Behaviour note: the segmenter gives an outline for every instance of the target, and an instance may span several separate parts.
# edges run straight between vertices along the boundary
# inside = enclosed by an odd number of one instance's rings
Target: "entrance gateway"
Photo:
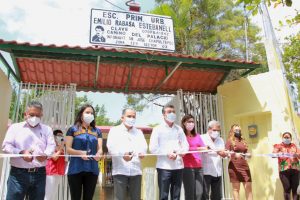
[[[15,113],[15,121],[19,121],[18,114],[30,97],[22,98],[24,91],[34,93],[32,97],[41,99],[41,101],[50,102],[46,108],[50,115],[42,120],[53,127],[58,126],[64,130],[71,124],[74,117],[74,100],[76,91],[89,91],[131,93],[177,94],[172,101],[181,117],[188,112],[196,116],[196,127],[198,132],[205,133],[208,121],[212,119],[223,121],[222,116],[221,98],[216,94],[217,86],[224,82],[247,74],[259,67],[257,63],[233,60],[218,59],[172,53],[155,52],[143,50],[133,50],[102,47],[75,47],[22,43],[0,40],[0,50],[10,53],[16,72],[15,76],[20,83],[17,103],[20,105]],[[157,192],[153,186],[153,170],[145,169],[144,199],[150,199]],[[2,173],[1,186],[2,190],[1,199],[5,194],[6,180],[8,167],[7,160]],[[68,199],[67,193],[60,193],[62,199]],[[66,113],[60,119],[57,113],[62,111]],[[13,74],[11,66],[7,65]],[[62,187],[59,191],[66,191]],[[66,187],[67,183],[61,186]]]

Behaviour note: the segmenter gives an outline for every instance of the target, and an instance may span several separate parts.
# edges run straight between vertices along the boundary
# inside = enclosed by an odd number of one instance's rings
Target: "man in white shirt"
[[[201,136],[203,141],[208,148],[212,150],[216,150],[215,152],[203,153],[202,155],[202,159],[204,179],[204,191],[202,199],[207,200],[211,199],[212,200],[222,200],[222,157],[226,157],[228,155],[225,151],[225,145],[223,140],[220,136],[220,132],[221,128],[220,123],[214,120],[208,123],[208,129],[207,133]],[[208,197],[211,193],[210,198]]]
[[[189,147],[186,137],[181,127],[174,123],[176,119],[175,109],[173,105],[165,105],[162,111],[164,119],[163,123],[162,123],[153,129],[150,140],[149,149],[151,153],[158,154],[156,166],[158,175],[159,197],[160,200],[168,200],[169,190],[171,193],[171,200],[179,200],[182,181],[182,173],[184,167],[182,157],[183,153],[188,151]]]
[[[142,131],[134,127],[136,116],[136,112],[132,109],[123,109],[121,120],[123,122],[119,125],[111,128],[108,135],[107,142],[107,147],[109,152],[112,156],[112,172],[114,183],[114,200],[125,200],[127,196],[127,188],[129,188],[129,194],[131,200],[140,200],[141,196],[141,178],[142,174],[141,165],[141,160],[144,156],[147,150],[147,144]]]

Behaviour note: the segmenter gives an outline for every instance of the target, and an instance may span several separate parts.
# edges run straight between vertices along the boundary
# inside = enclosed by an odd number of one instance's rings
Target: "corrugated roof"
[[[62,46],[24,43],[19,43],[15,41],[5,41],[0,39],[0,49],[10,53],[14,61],[17,74],[22,82],[54,84],[66,84],[75,83],[79,90],[91,91],[137,93],[174,93],[179,89],[190,92],[215,92],[218,85],[221,84],[231,70],[243,69],[248,70],[253,70],[260,66],[257,63],[238,60],[232,60],[180,54],[129,49],[121,49],[99,46],[83,47],[77,46],[71,47],[66,45]],[[175,68],[178,64],[179,68]]]

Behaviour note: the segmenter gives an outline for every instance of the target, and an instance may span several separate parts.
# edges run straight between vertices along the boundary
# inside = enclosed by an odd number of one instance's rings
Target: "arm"
[[[11,125],[8,130],[6,134],[5,138],[2,145],[2,149],[5,153],[12,154],[18,154],[24,149],[20,149],[16,147],[15,142],[15,137],[16,137],[14,129],[16,128],[15,125]]]
[[[149,148],[149,150],[150,152],[155,154],[156,153],[160,153],[160,150],[158,140],[158,132],[156,128],[153,129],[150,139]]]
[[[57,150],[51,157],[51,158],[53,161],[57,161],[59,157],[63,152],[63,147],[61,146],[59,146]]]
[[[46,148],[44,152],[47,155],[52,155],[54,153],[56,145],[54,138],[52,129],[49,127],[47,127],[47,144]]]
[[[139,136],[139,140],[140,148],[138,154],[140,159],[143,159],[144,157],[144,155],[147,151],[148,146],[146,141],[142,132],[140,130]]]
[[[124,152],[122,153],[119,147],[121,146],[117,144],[120,142],[119,138],[117,138],[117,132],[114,127],[112,127],[109,132],[108,134],[107,141],[107,145],[106,143],[108,150],[109,154],[114,155],[120,155],[126,153]]]
[[[187,152],[189,149],[190,148],[188,142],[184,133],[182,129],[181,129],[179,133],[180,135],[181,145],[181,149],[179,150],[183,153]]]
[[[221,149],[223,150],[217,151],[217,154],[223,158],[227,157],[228,154],[225,150],[225,145],[223,139],[221,138],[220,150]]]
[[[2,145],[2,149],[5,153],[14,154],[24,154],[24,156],[22,157],[24,161],[29,162],[31,162],[33,159],[32,155],[31,157],[32,151],[33,150],[28,149],[26,150],[18,148],[15,143],[16,134],[18,131],[16,125],[14,125],[14,124],[10,126],[7,132],[4,140]]]

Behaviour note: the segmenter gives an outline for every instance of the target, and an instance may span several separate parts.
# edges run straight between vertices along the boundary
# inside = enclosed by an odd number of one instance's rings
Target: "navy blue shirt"
[[[90,128],[86,129],[83,127],[77,127],[76,125],[72,125],[74,126],[70,127],[66,134],[68,136],[72,136],[73,138],[72,148],[76,150],[88,151],[87,152],[88,155],[95,155],[97,152],[98,142],[98,138],[102,138],[102,134],[100,130],[101,129],[89,127]],[[76,174],[82,172],[91,172],[96,175],[98,175],[99,171],[98,162],[92,159],[90,160],[83,160],[82,158],[78,157],[71,157],[68,170],[68,175]]]

